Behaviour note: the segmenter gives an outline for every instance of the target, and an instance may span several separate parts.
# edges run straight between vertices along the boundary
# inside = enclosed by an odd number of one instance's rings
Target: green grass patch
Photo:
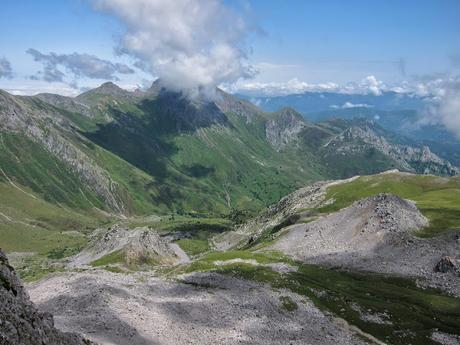
[[[193,239],[181,239],[175,242],[190,256],[195,256],[201,254],[210,250],[209,242],[207,240]]]
[[[118,250],[110,253],[98,259],[91,262],[91,266],[96,267],[105,266],[120,263],[126,263],[125,254],[123,250]]]

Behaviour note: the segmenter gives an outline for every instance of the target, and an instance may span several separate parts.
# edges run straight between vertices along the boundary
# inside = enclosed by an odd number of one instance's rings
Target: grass
[[[59,160],[39,145],[21,134],[16,134],[0,132],[0,159],[2,172],[0,172],[0,182],[7,182],[12,181],[17,184],[27,187],[45,201],[56,204],[61,204],[71,208],[88,209],[94,206],[104,208],[103,202],[81,182],[78,176],[65,164]]]
[[[194,256],[201,254],[210,250],[210,248],[208,240],[192,239],[181,239],[175,242],[186,252],[186,254],[193,257]]]
[[[433,289],[420,289],[413,280],[374,274],[353,273],[322,268],[318,266],[292,262],[278,253],[254,253],[246,251],[233,251],[235,252],[211,253],[190,264],[185,271],[214,271],[260,282],[271,284],[274,288],[287,289],[312,300],[316,306],[325,311],[330,312],[344,319],[380,340],[390,344],[400,345],[412,343],[421,345],[436,344],[431,338],[432,331],[436,329],[445,333],[460,335],[460,300]],[[285,261],[298,267],[298,271],[284,274],[278,273],[267,267],[235,262],[222,266],[216,266],[212,262],[236,259],[253,259],[260,263]],[[356,305],[369,313],[387,314],[392,324],[381,324],[363,320],[356,309]],[[280,301],[284,309],[292,311],[298,306],[284,298]]]
[[[279,153],[266,141],[263,116],[257,115],[249,124],[244,117],[234,114],[227,114],[228,124],[224,126],[214,125],[204,125],[196,127],[182,116],[181,99],[166,103],[160,100],[146,100],[137,105],[126,109],[114,108],[110,110],[110,115],[119,120],[120,126],[116,122],[98,125],[96,130],[92,129],[85,132],[85,136],[94,143],[129,163],[133,170],[141,171],[151,179],[147,184],[141,182],[137,192],[144,200],[162,209],[177,213],[187,212],[210,213],[216,215],[229,213],[231,209],[248,210],[255,213],[264,207],[277,201],[283,196],[311,180],[321,179],[321,175],[309,156],[304,155],[299,161],[297,152],[293,150]],[[124,186],[128,191],[134,187],[125,183],[126,178],[119,174]],[[112,173],[112,167],[110,162],[107,169]],[[142,188],[148,189],[147,194]]]
[[[123,268],[126,269],[136,271],[134,270],[139,270],[149,266],[154,266],[160,264],[161,260],[151,253],[139,253],[139,255],[130,255],[124,248],[122,249],[111,252],[100,258],[91,262],[91,266],[96,267],[101,267],[105,269],[113,267],[118,267],[124,272]],[[123,267],[119,267],[120,265]]]
[[[0,183],[0,242],[2,249],[8,252],[34,252],[42,254],[66,248],[82,247],[86,242],[85,233],[91,232],[95,228],[110,221],[107,217],[93,210],[74,210],[56,205],[36,197],[33,191],[24,186],[19,185],[21,190],[8,183]]]
[[[118,250],[110,253],[98,259],[91,262],[91,266],[96,267],[111,265],[111,264],[124,263],[126,262],[125,254],[122,250]]]
[[[22,259],[14,265],[16,271],[24,282],[33,282],[39,280],[52,273],[57,272],[61,272],[65,270],[64,265],[54,260],[51,260],[44,255],[38,254],[33,254]]]
[[[216,234],[221,233],[230,229],[231,225],[230,221],[226,219],[216,218],[194,218],[178,215],[180,216],[174,216],[174,219],[163,219],[154,226],[165,234],[167,233],[180,236],[184,235],[187,236],[176,241],[175,241],[188,255],[193,257],[206,252],[210,250],[209,238]]]
[[[431,237],[450,230],[456,229],[460,227],[460,179],[456,177],[452,178],[442,178],[434,176],[412,175],[402,175],[397,173],[395,174],[386,174],[371,176],[361,177],[351,182],[338,185],[328,188],[327,199],[335,199],[334,203],[328,205],[320,209],[321,212],[333,212],[350,205],[355,201],[363,198],[375,195],[382,192],[395,194],[403,198],[414,200],[420,210],[430,221],[429,226],[419,231],[418,235],[422,237]]]

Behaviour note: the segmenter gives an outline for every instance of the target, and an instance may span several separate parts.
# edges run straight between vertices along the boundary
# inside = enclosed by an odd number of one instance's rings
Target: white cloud
[[[424,80],[419,82],[418,89],[422,94],[426,94],[433,95],[433,101],[427,111],[423,114],[415,125],[415,126],[438,125],[442,125],[448,130],[460,138],[460,76],[456,76],[444,77],[437,76],[435,77],[425,77]]]
[[[106,60],[101,59],[93,55],[76,53],[68,54],[57,54],[52,52],[48,54],[44,54],[34,49],[28,49],[27,53],[33,56],[34,60],[43,64],[43,70],[30,78],[34,80],[43,80],[47,82],[65,82],[72,87],[77,88],[75,81],[81,77],[85,77],[90,79],[119,80],[116,74],[133,74],[134,70],[124,64],[116,63]],[[73,80],[68,83],[66,74],[62,72],[61,67],[65,69]]]
[[[6,87],[4,90],[14,95],[19,95],[30,96],[35,95],[41,93],[47,93],[60,94],[60,95],[73,97],[78,95],[80,92],[79,90],[68,86],[68,85],[61,83],[55,83],[51,84],[45,85],[40,84],[36,85],[27,85],[25,84],[19,87]]]
[[[386,86],[374,76],[370,75],[365,78],[360,82],[359,87],[360,88],[364,90],[377,96],[382,94],[382,90]]]
[[[212,0],[93,0],[97,9],[108,12],[119,18],[126,26],[126,31],[121,39],[118,49],[120,53],[133,56],[141,61],[141,65],[160,77],[167,86],[176,89],[193,89],[204,88],[210,90],[222,83],[232,83],[241,78],[251,78],[254,74],[254,69],[246,63],[246,55],[244,49],[244,43],[251,30],[242,16],[237,14],[224,5],[222,1]]]
[[[302,81],[296,78],[294,78],[285,82],[270,82],[266,83],[254,81],[241,81],[232,85],[224,85],[221,87],[230,92],[239,92],[251,94],[259,96],[261,95],[268,96],[278,96],[292,94],[298,94],[306,92],[333,92],[349,94],[368,94],[381,95],[382,92],[389,89],[383,82],[378,80],[376,77],[371,75],[356,83],[350,83],[342,85],[332,82],[328,82],[315,84]]]
[[[351,102],[346,102],[341,106],[334,105],[330,106],[330,107],[334,109],[342,109],[359,108],[369,108],[373,107],[373,106],[366,104],[361,103],[355,104]]]
[[[369,94],[378,96],[385,92],[393,92],[418,96],[425,97],[434,101],[439,101],[445,96],[446,92],[460,84],[460,75],[439,75],[416,77],[396,83],[390,84],[385,83],[377,79],[374,75],[370,75],[358,82],[352,82],[345,84],[339,84],[332,82],[321,83],[315,84],[302,81],[296,78],[283,82],[271,82],[243,81],[230,85],[221,85],[226,91],[234,93],[244,93],[256,97],[265,96],[269,97],[293,94],[300,94],[306,92],[333,92],[345,94]]]
[[[253,81],[241,82],[234,84],[229,84],[221,85],[222,88],[229,92],[235,93],[237,92],[252,93],[256,95],[275,96],[304,93],[308,91],[317,92],[321,91],[340,92],[340,87],[338,84],[330,82],[318,84],[311,84],[301,81],[295,78],[285,82],[273,82],[265,83]]]
[[[451,130],[453,132],[460,138],[460,92],[456,92],[447,94],[443,102],[441,103],[440,110],[441,119],[447,129]]]
[[[2,57],[0,57],[0,78],[4,78],[11,79],[13,76],[12,68],[10,63],[6,58]]]

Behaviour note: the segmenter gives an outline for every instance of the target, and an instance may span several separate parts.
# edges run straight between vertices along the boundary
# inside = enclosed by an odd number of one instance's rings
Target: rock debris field
[[[326,315],[316,308],[311,301],[287,291],[276,291],[266,286],[247,281],[212,273],[196,273],[179,277],[179,280],[171,281],[159,278],[144,272],[132,274],[118,274],[105,271],[91,270],[91,271],[59,274],[29,286],[28,290],[33,301],[44,311],[53,313],[57,327],[65,331],[77,332],[100,344],[128,344],[135,345],[158,344],[329,344],[365,344],[344,321],[335,319],[330,315]],[[287,311],[281,302],[286,296],[297,304],[297,310]]]

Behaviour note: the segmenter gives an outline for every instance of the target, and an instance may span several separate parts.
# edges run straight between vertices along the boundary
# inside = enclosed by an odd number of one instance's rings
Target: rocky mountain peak
[[[287,144],[297,137],[298,135],[307,124],[300,114],[291,108],[284,108],[279,111],[271,114],[270,118],[266,124],[266,137],[267,139],[277,151],[279,151],[284,148]]]

